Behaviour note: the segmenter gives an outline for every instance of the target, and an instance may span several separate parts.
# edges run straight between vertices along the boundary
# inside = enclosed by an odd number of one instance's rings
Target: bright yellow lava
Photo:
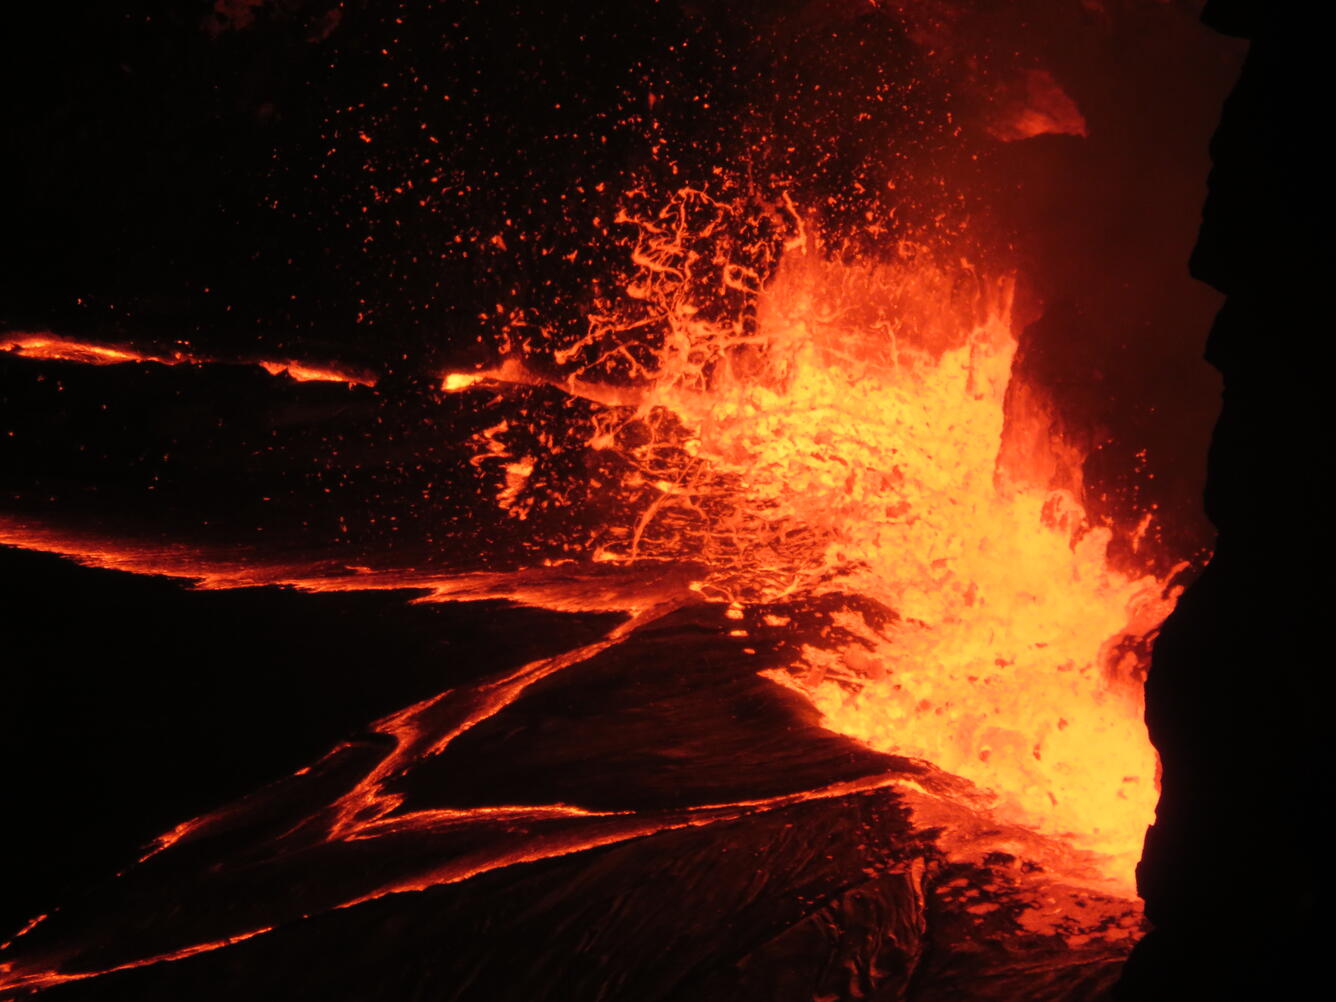
[[[865,641],[837,651],[809,648],[785,678],[812,698],[830,727],[884,750],[929,761],[992,792],[999,818],[1032,827],[1100,855],[1099,870],[1127,892],[1156,800],[1156,757],[1145,730],[1136,644],[1155,631],[1174,604],[1162,580],[1115,570],[1105,555],[1111,531],[1090,525],[1078,497],[1080,457],[1056,437],[1050,416],[1034,392],[1008,392],[1016,341],[1012,332],[1009,283],[929,266],[848,266],[792,246],[759,298],[754,333],[703,322],[665,297],[677,314],[650,401],[675,417],[690,463],[660,464],[643,447],[638,458],[664,497],[636,528],[632,545],[645,554],[672,512],[693,512],[706,522],[697,544],[714,568],[706,593],[742,602],[804,592],[851,591],[885,604],[900,618],[880,634],[851,613],[843,624]]]

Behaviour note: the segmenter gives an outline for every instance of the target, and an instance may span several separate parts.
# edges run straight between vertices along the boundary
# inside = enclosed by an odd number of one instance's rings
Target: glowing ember
[[[446,375],[442,383],[442,389],[448,392],[456,392],[473,386],[480,382],[484,377],[477,374],[451,373]]]
[[[285,375],[296,381],[344,382],[356,385],[375,385],[375,380],[364,375],[345,370],[329,367],[307,365],[290,360],[282,361],[273,361],[263,360],[256,363],[272,375]]]
[[[1088,133],[1085,120],[1079,109],[1050,73],[1044,70],[1031,69],[1024,72],[1022,85],[1004,92],[1001,109],[997,119],[990,127],[990,131],[995,137],[1004,141],[1014,141],[1047,134],[1085,137]]]

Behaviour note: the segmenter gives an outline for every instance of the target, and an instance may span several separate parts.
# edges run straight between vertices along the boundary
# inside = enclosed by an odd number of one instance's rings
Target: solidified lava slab
[[[920,766],[872,753],[815,725],[812,711],[788,690],[756,674],[757,662],[720,628],[718,607],[694,605],[652,622],[622,643],[552,674],[389,784],[406,796],[371,838],[332,842],[320,835],[322,811],[376,766],[389,749],[370,735],[239,802],[209,833],[186,839],[73,901],[23,938],[20,955],[54,950],[65,975],[103,970],[199,944],[211,947],[191,957],[54,986],[46,994],[55,999],[176,998],[403,999],[421,993],[440,998],[752,999],[854,997],[934,1001],[946,998],[1093,1000],[1116,973],[1128,939],[1094,937],[1081,946],[1026,930],[1004,877],[1014,859],[975,868],[946,863],[931,834],[916,830],[893,787],[838,793],[838,784],[892,773],[927,781]],[[236,599],[284,607],[317,631],[348,615],[350,604],[392,596],[306,595],[263,589],[236,594],[183,592],[177,585],[132,579],[143,615]],[[87,602],[126,586],[118,574],[65,566],[56,580]],[[417,606],[435,620],[438,636],[460,637],[465,624],[444,609]],[[553,802],[609,812],[593,816],[542,812]],[[534,610],[514,610],[531,627],[562,636]],[[475,671],[451,672],[462,692],[487,681]],[[380,886],[392,892],[347,908],[336,905]],[[443,809],[457,812],[449,823],[413,826]],[[277,928],[228,945],[260,924]],[[439,870],[451,860],[464,861],[458,874]],[[534,803],[530,812],[492,805]],[[802,795],[837,783],[814,800]]]
[[[3,923],[12,929],[137,858],[142,846],[178,823],[302,768],[338,742],[358,734],[369,721],[441,690],[587,642],[624,618],[618,613],[558,613],[495,601],[467,604],[409,603],[421,591],[341,592],[316,596],[279,588],[191,589],[169,579],[78,566],[57,556],[0,547],[0,576],[14,584],[5,600],[7,696],[0,704],[5,760],[25,764],[8,775],[7,788],[24,815],[8,834],[13,851],[6,866]]]
[[[829,981],[843,995],[850,980],[869,986],[907,974],[920,948],[923,910],[905,860],[896,860],[885,833],[905,829],[892,799],[856,797],[820,805],[804,805],[753,820],[673,832],[594,852],[499,871],[465,884],[397,897],[322,917],[218,955],[57,989],[52,998],[139,998],[224,997],[238,984],[257,997],[394,999],[411,997],[524,999],[545,998],[706,999],[799,997]],[[394,957],[384,968],[375,958]]]
[[[915,824],[901,790],[962,790],[928,764],[882,754],[825,729],[807,699],[759,673],[784,667],[803,643],[822,643],[851,596],[782,605],[744,624],[688,589],[690,569],[651,565],[592,578],[593,569],[521,568],[464,603],[439,590],[486,556],[487,531],[464,552],[430,545],[440,506],[421,505],[421,478],[403,458],[436,449],[437,424],[463,420],[452,399],[428,392],[384,396],[359,386],[296,384],[253,369],[168,367],[147,363],[91,368],[24,359],[0,359],[19,376],[6,392],[26,416],[7,469],[11,541],[83,560],[5,550],[4,570],[25,582],[10,648],[25,663],[24,700],[62,718],[52,729],[30,718],[9,730],[19,748],[48,747],[47,760],[79,775],[65,795],[31,780],[32,845],[56,838],[76,863],[32,873],[16,909],[60,907],[13,944],[18,974],[56,998],[407,998],[785,999],[790,998],[1093,1000],[1109,984],[1129,946],[1137,919],[1129,905],[1066,888],[1062,908],[1094,918],[1041,929],[1026,917],[1047,907],[1032,865],[1002,853],[974,864],[952,861],[932,830]],[[333,486],[366,523],[358,538],[304,517]],[[154,812],[172,786],[192,789],[173,800],[197,820]],[[564,596],[569,612],[523,604],[524,595]],[[1011,838],[973,818],[984,841]],[[480,528],[460,498],[461,530]],[[57,880],[81,891],[46,900]],[[84,677],[42,669],[77,663]]]

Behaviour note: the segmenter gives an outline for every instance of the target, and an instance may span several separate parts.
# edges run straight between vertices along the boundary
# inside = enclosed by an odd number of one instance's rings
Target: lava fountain
[[[1092,870],[1131,895],[1142,836],[1154,813],[1156,760],[1142,721],[1140,687],[1148,644],[1176,598],[1166,579],[1114,566],[1107,552],[1114,530],[1093,522],[1081,505],[1080,452],[1063,440],[1039,390],[1012,384],[1014,279],[981,274],[963,258],[942,266],[931,251],[878,262],[845,262],[823,255],[787,198],[771,209],[788,220],[769,276],[730,259],[719,236],[745,210],[686,188],[650,218],[622,217],[635,231],[627,314],[593,317],[592,336],[557,354],[564,361],[597,343],[597,361],[552,381],[583,397],[635,400],[596,413],[589,447],[621,453],[630,466],[618,489],[641,498],[633,519],[607,527],[592,559],[611,562],[700,560],[708,570],[692,587],[735,610],[800,597],[854,593],[882,612],[843,614],[844,646],[808,645],[791,665],[770,675],[808,695],[831,728],[879,749],[926,760],[987,790],[1002,817],[1066,839],[1099,859]],[[509,463],[497,503],[522,513],[533,456]],[[591,381],[589,369],[627,356],[638,360],[630,389]],[[736,302],[731,312],[699,300],[714,279]],[[540,382],[515,361],[492,379]],[[474,386],[478,374],[447,374],[448,390]]]

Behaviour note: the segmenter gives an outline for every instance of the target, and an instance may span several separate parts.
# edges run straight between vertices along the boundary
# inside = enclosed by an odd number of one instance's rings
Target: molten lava
[[[1125,893],[1132,893],[1134,866],[1156,802],[1156,759],[1142,720],[1141,657],[1175,599],[1164,580],[1114,567],[1107,556],[1114,529],[1092,523],[1079,500],[1081,455],[1061,439],[1037,389],[1010,386],[1015,350],[1009,278],[981,276],[967,263],[841,263],[821,255],[788,202],[789,227],[780,262],[769,279],[699,250],[702,211],[707,235],[725,230],[740,210],[684,189],[654,218],[637,219],[627,313],[593,318],[590,330],[635,360],[639,384],[634,402],[597,413],[590,446],[622,453],[632,467],[620,488],[641,498],[634,521],[609,527],[592,557],[615,562],[702,560],[709,572],[694,586],[702,595],[742,607],[799,596],[853,593],[888,610],[876,623],[850,612],[839,622],[850,641],[838,649],[809,645],[778,679],[810,696],[830,727],[877,748],[927,760],[989,790],[1002,817],[1066,839],[1098,857],[1097,869]],[[532,457],[509,463],[497,503],[512,509],[523,503]],[[700,301],[701,272],[713,270],[742,305],[727,313]],[[528,384],[538,380],[514,361],[492,373],[447,375],[445,387],[463,389],[484,377]],[[566,377],[569,392],[609,400],[618,387],[595,390],[589,379],[612,351]],[[664,332],[658,344],[626,336],[648,326]],[[589,347],[593,336],[563,352],[570,359]]]
[[[1144,830],[1154,814],[1156,762],[1142,722],[1139,669],[1135,655],[1173,606],[1163,581],[1114,569],[1106,556],[1112,530],[1091,524],[1074,492],[1053,482],[1055,461],[1080,470],[1059,441],[1038,452],[1006,446],[1051,434],[1049,414],[1006,407],[1015,346],[1006,283],[983,286],[973,322],[938,351],[922,350],[924,331],[894,329],[894,314],[881,304],[908,285],[949,325],[959,314],[941,297],[949,285],[938,276],[850,273],[844,266],[801,259],[781,271],[764,298],[760,326],[771,325],[786,375],[782,386],[736,386],[734,399],[702,445],[756,491],[765,510],[795,515],[812,535],[813,560],[803,571],[823,589],[849,589],[895,610],[896,618],[884,630],[847,622],[858,641],[839,652],[812,648],[789,671],[795,685],[810,693],[831,727],[882,749],[926,759],[995,793],[1002,814],[1105,855],[1104,871],[1130,890]]]
[[[134,362],[168,365],[197,365],[220,361],[214,358],[195,355],[183,350],[174,350],[164,353],[141,351],[129,346],[119,346],[88,342],[47,333],[13,333],[0,336],[0,351],[12,352],[27,358],[97,365],[110,365]],[[374,386],[377,380],[368,373],[338,366],[309,364],[292,360],[246,359],[241,361],[259,366],[271,375],[285,375],[296,381],[340,382],[356,385]]]

